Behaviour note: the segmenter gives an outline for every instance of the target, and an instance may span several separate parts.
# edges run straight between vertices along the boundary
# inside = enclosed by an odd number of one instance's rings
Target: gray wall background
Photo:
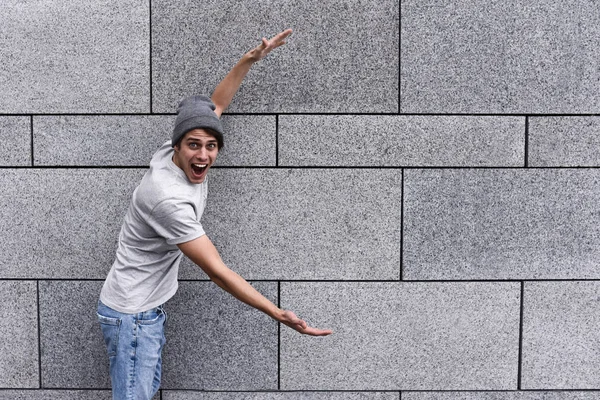
[[[288,44],[254,67],[224,117],[227,144],[210,176],[209,204],[202,222],[228,264],[273,301],[295,311],[312,325],[334,329],[335,334],[326,338],[303,337],[221,292],[199,269],[187,262],[182,265],[180,291],[168,304],[169,322],[162,391],[157,397],[167,400],[277,400],[281,399],[352,400],[577,400],[600,399],[600,214],[600,118],[600,14],[596,0],[386,0],[222,1],[110,0],[85,2],[3,0],[0,12],[0,206],[0,333],[0,399],[109,399],[107,363],[94,309],[102,282],[111,265],[120,224],[132,192],[144,172],[153,152],[169,138],[176,104],[186,94],[209,93],[241,55],[260,40],[290,26],[295,30]]]

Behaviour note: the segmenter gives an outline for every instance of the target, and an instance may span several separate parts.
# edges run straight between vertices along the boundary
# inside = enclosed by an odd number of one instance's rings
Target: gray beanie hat
[[[177,115],[174,129],[172,137],[172,146],[174,147],[184,135],[192,129],[201,128],[208,128],[218,133],[221,137],[216,139],[221,145],[223,141],[223,128],[220,120],[214,111],[216,107],[209,97],[202,95],[196,95],[183,99],[179,104],[177,110]]]

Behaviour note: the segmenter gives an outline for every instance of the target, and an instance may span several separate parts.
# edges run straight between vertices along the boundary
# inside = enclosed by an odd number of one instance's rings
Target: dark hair
[[[208,128],[199,128],[197,129],[202,129],[215,138],[217,141],[218,150],[220,151],[224,146],[224,142],[223,135],[215,130]],[[179,147],[183,138],[188,134],[191,130],[190,130],[180,137],[173,147]]]

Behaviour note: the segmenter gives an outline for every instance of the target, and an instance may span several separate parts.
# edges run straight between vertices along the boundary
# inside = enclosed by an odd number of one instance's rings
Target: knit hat
[[[174,129],[172,137],[172,146],[174,147],[185,134],[191,130],[198,128],[207,128],[212,130],[219,134],[221,138],[217,138],[218,142],[222,143],[223,128],[220,120],[214,111],[216,107],[209,97],[202,95],[196,95],[183,99],[179,104],[177,110],[177,115]]]

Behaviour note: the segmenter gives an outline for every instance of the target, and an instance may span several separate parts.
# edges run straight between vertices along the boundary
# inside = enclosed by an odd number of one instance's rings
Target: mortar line
[[[507,393],[530,392],[591,392],[600,393],[600,389],[545,388],[547,389],[524,389],[520,390],[482,389],[477,390],[473,389],[408,389],[400,391],[396,389],[386,389],[354,390],[350,389],[346,390],[335,390],[331,389],[313,390],[281,390],[280,393],[378,393],[451,393],[455,392],[462,393]],[[7,391],[40,391],[44,390],[56,392],[61,391],[71,391],[75,390],[80,391],[110,392],[110,389],[102,388],[91,388],[87,387],[83,388],[65,387],[39,388],[23,387],[0,387],[0,392]],[[265,389],[260,390],[226,390],[179,388],[160,389],[161,395],[163,391],[182,391],[212,393],[274,393],[277,391]]]
[[[518,279],[454,279],[420,280],[416,279],[410,280],[403,280],[402,283],[510,283],[533,282],[600,282],[600,278],[588,279],[525,279]],[[249,282],[260,282],[273,283],[277,282],[290,283],[398,283],[398,279],[330,279],[326,280],[322,279],[275,279],[245,279]],[[43,280],[49,282],[104,282],[105,278],[56,278],[40,277],[30,278],[26,277],[14,278],[0,278],[0,282],[5,281],[34,281]],[[180,282],[211,282],[210,279],[184,279],[179,279]]]
[[[429,116],[433,117],[442,116],[485,117],[599,117],[600,114],[559,114],[505,113],[413,113],[402,113],[401,117],[410,116]],[[285,115],[335,116],[399,116],[398,112],[299,112],[228,112],[221,114],[224,116],[262,116]],[[91,112],[36,113],[0,113],[0,116],[27,116],[31,115],[38,116],[147,116],[151,115],[174,116],[175,112],[170,111],[157,113],[139,112],[120,113],[114,112],[97,113]]]
[[[232,165],[227,166],[222,165],[210,167],[214,169],[264,169],[277,170],[298,169],[311,170],[309,169],[332,170],[390,170],[409,170],[413,169],[420,170],[519,170],[592,170],[599,169],[600,166],[545,166],[525,167],[521,166],[517,167],[513,166],[375,166],[369,165],[363,166],[359,165],[351,166],[305,166],[283,165],[278,166]],[[12,166],[0,166],[0,169],[86,169],[148,169],[149,165],[43,165],[27,166],[19,165]]]

